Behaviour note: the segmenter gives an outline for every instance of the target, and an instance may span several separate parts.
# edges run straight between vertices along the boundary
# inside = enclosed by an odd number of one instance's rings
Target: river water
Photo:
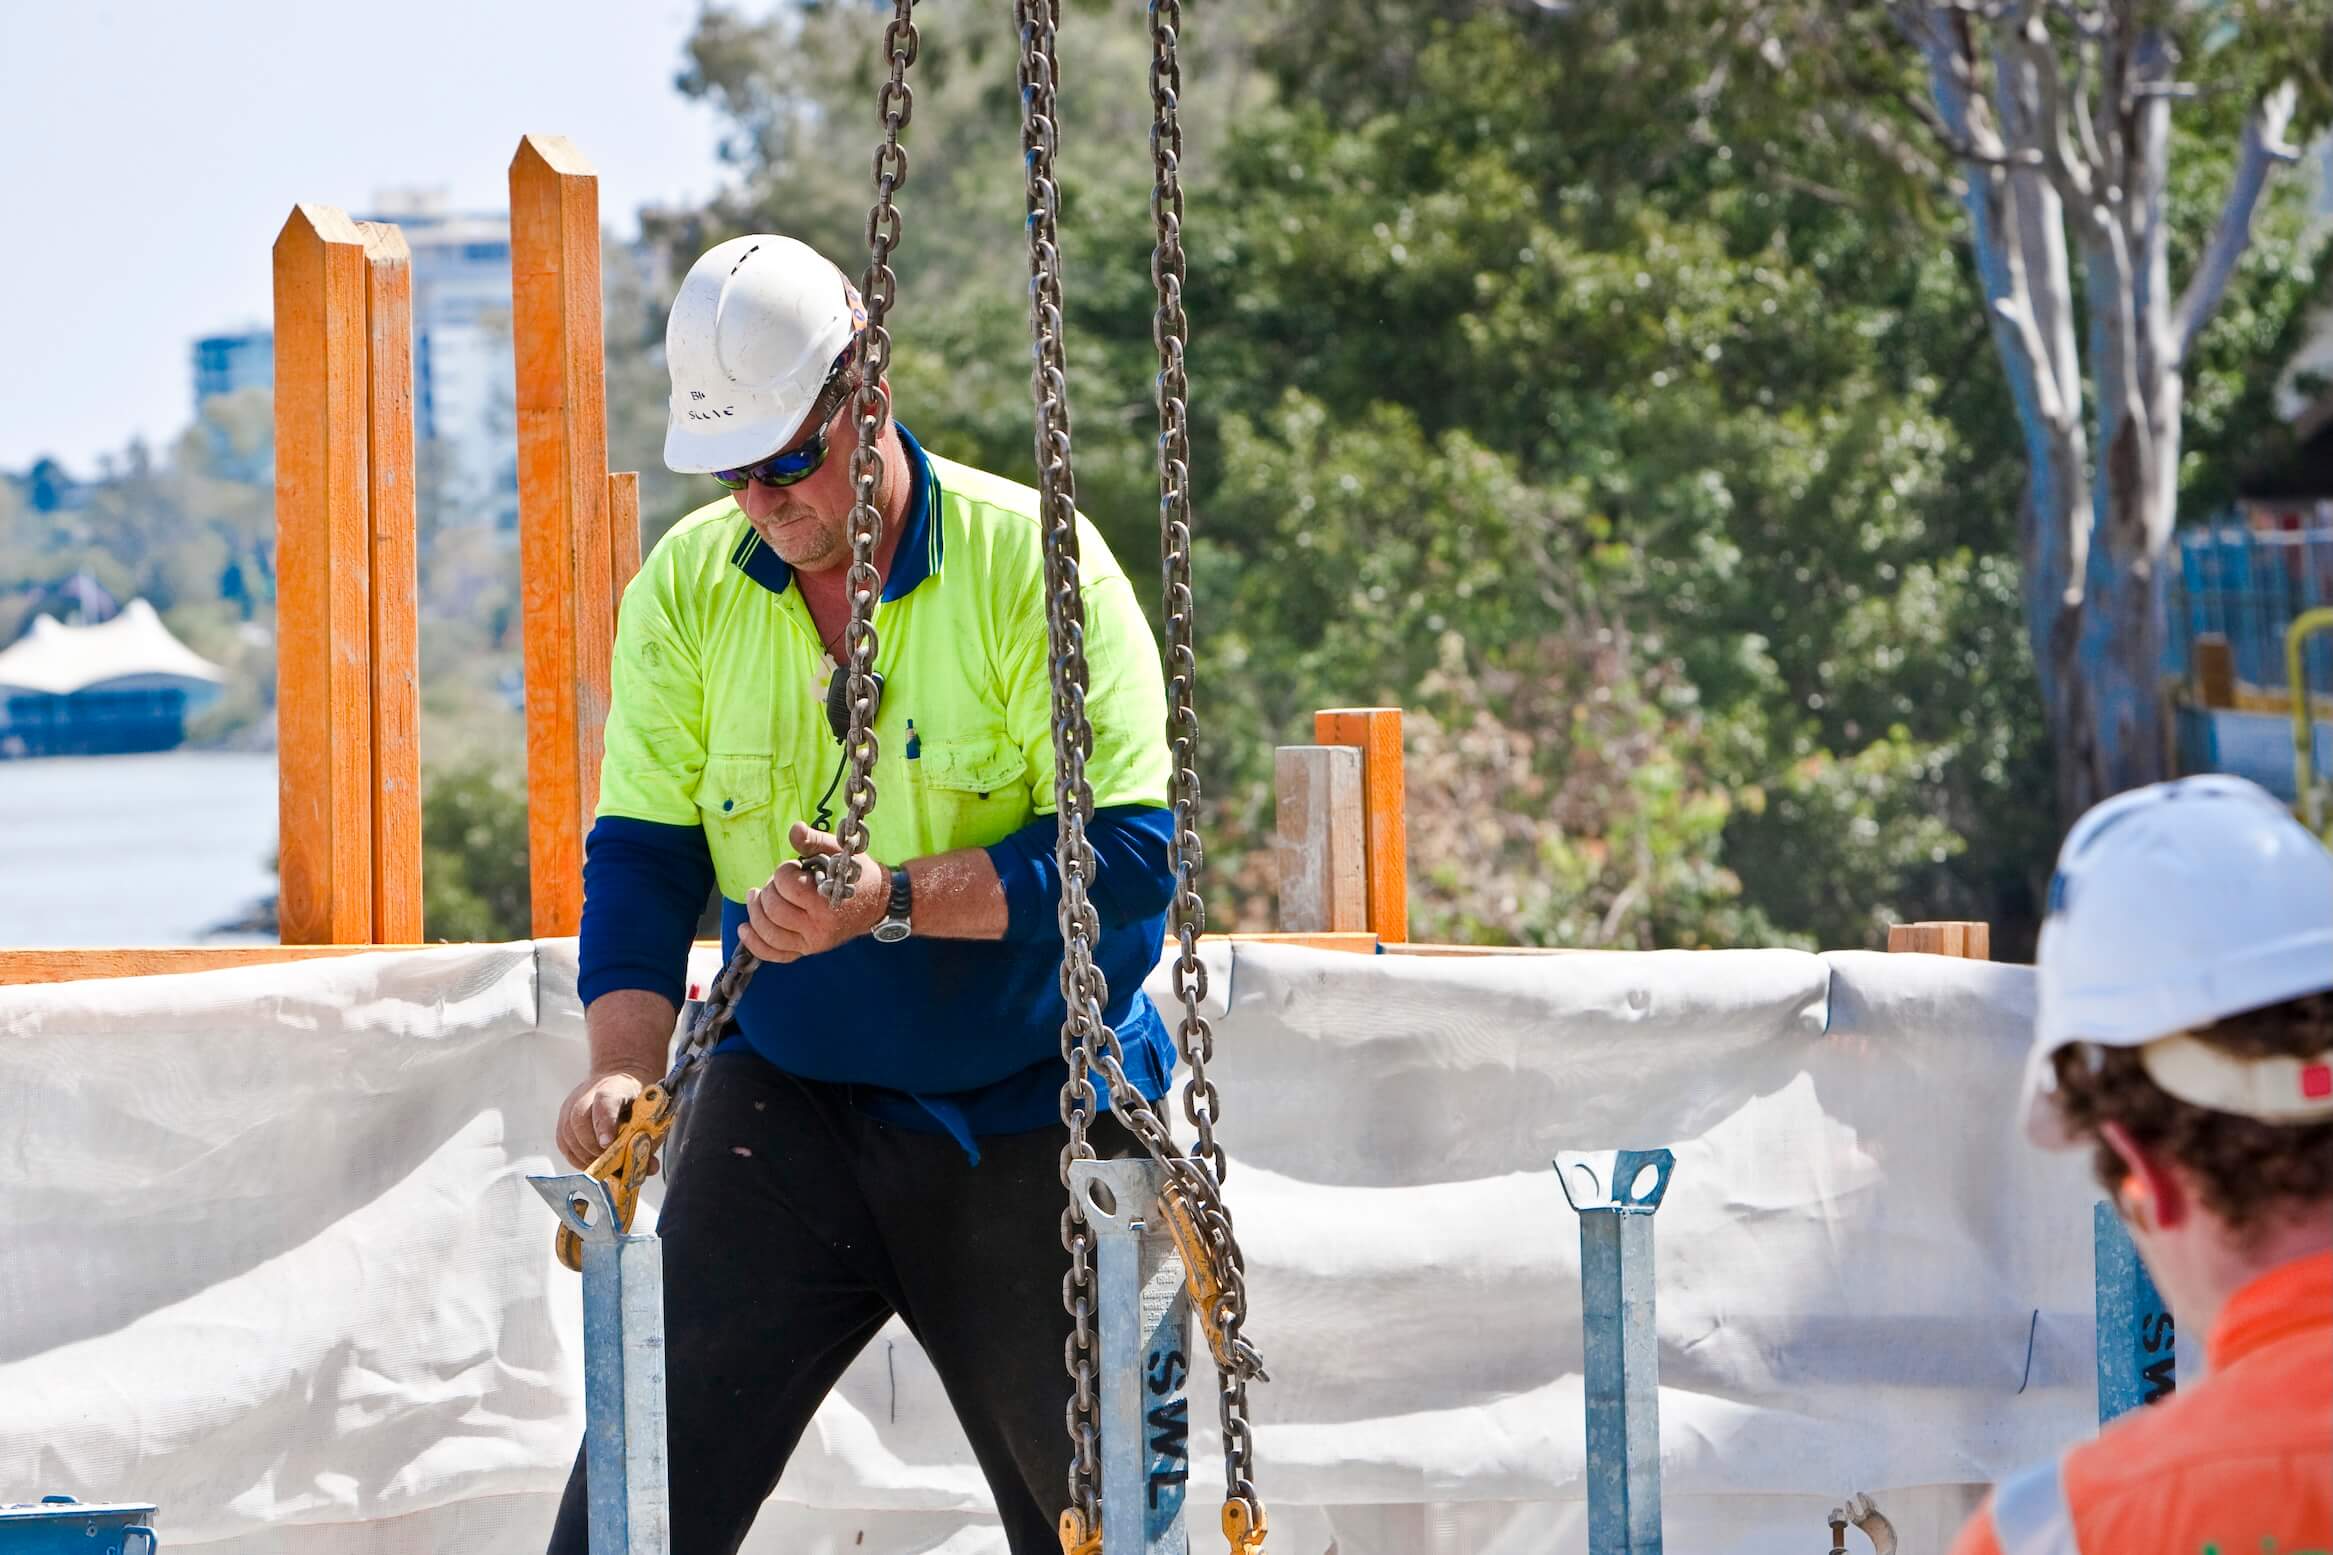
[[[157,754],[0,761],[0,947],[159,946],[274,939],[271,935],[218,935],[205,932],[273,893],[278,814],[275,754],[179,750]]]

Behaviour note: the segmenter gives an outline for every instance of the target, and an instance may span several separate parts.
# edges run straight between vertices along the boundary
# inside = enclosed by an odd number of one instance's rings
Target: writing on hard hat
[[[2333,1117],[2333,1089],[2320,1060],[2239,1059],[2185,1034],[2237,1014],[2333,989],[2333,856],[2267,792],[2241,778],[2213,774],[2148,786],[2108,799],[2081,817],[2061,847],[2039,943],[2037,1030],[2025,1071],[2026,1130],[2035,1143],[2060,1148],[2073,1143],[2053,1102],[2056,1054],[2071,1043],[2143,1049],[2148,1072],[2165,1091],[2201,1106],[2265,1119],[2304,1122]]]
[[[664,460],[677,473],[704,473],[745,466],[780,450],[801,431],[805,417],[868,316],[856,290],[833,264],[798,240],[771,234],[752,234],[727,240],[702,256],[685,276],[668,317],[666,351],[671,386]]]

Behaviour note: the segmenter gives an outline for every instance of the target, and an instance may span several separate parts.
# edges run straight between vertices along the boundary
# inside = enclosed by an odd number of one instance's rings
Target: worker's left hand
[[[797,860],[781,865],[767,885],[748,892],[747,919],[739,928],[740,942],[761,960],[784,963],[824,952],[871,931],[886,915],[889,893],[889,872],[872,858],[862,854],[857,860],[856,890],[839,909],[830,906]],[[836,856],[843,851],[837,838],[798,821],[792,828],[789,841],[801,857]]]

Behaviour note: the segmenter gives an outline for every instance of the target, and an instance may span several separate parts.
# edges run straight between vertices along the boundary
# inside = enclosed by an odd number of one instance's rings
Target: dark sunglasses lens
[[[816,472],[824,462],[827,450],[826,440],[822,432],[811,444],[791,452],[772,456],[754,465],[740,469],[715,472],[714,479],[726,489],[737,491],[754,482],[779,487],[794,484]]]

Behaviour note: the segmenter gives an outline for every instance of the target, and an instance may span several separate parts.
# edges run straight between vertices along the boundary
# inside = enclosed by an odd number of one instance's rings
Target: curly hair
[[[2121,1159],[2098,1134],[2101,1123],[2116,1122],[2137,1142],[2166,1156],[2193,1175],[2204,1205],[2241,1239],[2255,1235],[2280,1211],[2333,1204],[2333,1122],[2298,1126],[2276,1124],[2195,1106],[2163,1091],[2145,1072],[2139,1050],[2074,1044],[2055,1055],[2059,1108],[2074,1132],[2094,1140],[2093,1169],[2110,1195],[2129,1175]],[[2333,1050],[2333,992],[2250,1010],[2189,1034],[2234,1057],[2311,1057]]]

